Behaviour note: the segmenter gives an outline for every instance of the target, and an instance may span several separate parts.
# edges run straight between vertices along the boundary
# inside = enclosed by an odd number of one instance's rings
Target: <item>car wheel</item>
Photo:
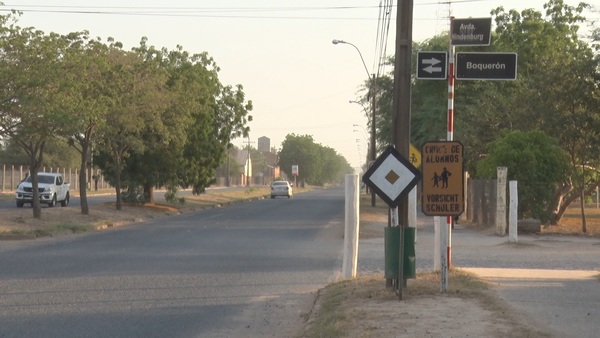
[[[274,199],[276,197],[273,195],[271,195],[271,199]]]
[[[54,194],[51,201],[50,201],[48,205],[49,207],[53,207],[56,206],[57,201],[56,200],[56,194]]]
[[[22,208],[24,206],[24,202],[17,201],[16,204],[16,205],[18,208]]]
[[[69,201],[70,197],[68,191],[67,193],[64,200],[60,202],[62,207],[66,207],[69,203]]]

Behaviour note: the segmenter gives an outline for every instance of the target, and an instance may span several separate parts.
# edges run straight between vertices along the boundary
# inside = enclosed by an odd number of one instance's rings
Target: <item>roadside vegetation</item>
[[[457,52],[497,53],[502,52],[518,53],[517,79],[513,81],[456,81],[454,98],[456,107],[453,138],[464,145],[465,168],[473,179],[496,178],[496,167],[508,167],[508,180],[517,180],[519,187],[519,212],[522,217],[540,219],[547,225],[560,224],[564,214],[576,200],[588,199],[600,185],[600,30],[597,19],[597,8],[584,2],[571,6],[560,0],[548,0],[542,10],[528,9],[521,11],[500,7],[490,10],[494,28],[490,46],[458,46]],[[412,85],[411,110],[411,144],[420,149],[425,142],[447,138],[447,116],[448,90],[446,81],[427,81],[415,79]],[[376,100],[377,145],[380,152],[392,143],[393,73],[393,56],[389,61],[389,73],[379,75],[375,81],[377,90],[373,90],[371,80],[362,87],[364,95],[357,100],[365,105]],[[447,51],[449,43],[448,31],[423,41],[413,43],[413,61],[418,51]],[[581,232],[589,232],[586,215],[589,210],[581,208],[579,212]],[[377,96],[375,100],[371,97],[374,92]]]
[[[268,186],[255,186],[246,188],[233,190],[223,189],[211,189],[202,194],[194,195],[186,195],[183,202],[174,204],[162,199],[153,205],[147,204],[124,204],[121,210],[115,211],[115,201],[98,205],[90,206],[91,212],[87,215],[81,214],[78,209],[71,207],[44,208],[44,217],[38,220],[31,215],[30,208],[15,208],[2,211],[3,216],[0,222],[0,239],[27,239],[75,234],[105,229],[135,223],[139,223],[147,220],[165,217],[210,208],[224,207],[230,204],[243,202],[267,197],[271,194]],[[14,200],[14,194],[0,194],[0,198],[4,200]],[[305,191],[311,188],[296,188],[294,193]],[[115,193],[111,191],[100,191],[94,193]]]

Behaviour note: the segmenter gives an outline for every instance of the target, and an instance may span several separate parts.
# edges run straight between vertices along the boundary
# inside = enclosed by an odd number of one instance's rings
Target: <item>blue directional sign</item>
[[[422,79],[445,80],[447,77],[447,52],[433,51],[419,51],[417,54],[417,79]]]

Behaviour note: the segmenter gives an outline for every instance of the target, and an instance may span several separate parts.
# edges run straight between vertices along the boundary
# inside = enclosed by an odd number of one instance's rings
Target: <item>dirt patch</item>
[[[146,221],[152,219],[174,215],[180,212],[177,208],[163,205],[148,205],[144,206],[128,205],[123,206],[122,210],[117,210],[114,203],[108,203],[91,206],[89,215],[83,215],[79,207],[70,206],[66,207],[42,208],[42,215],[40,219],[33,218],[33,210],[29,207],[10,209],[2,211],[3,216],[0,222],[0,237],[4,236],[7,239],[12,239],[16,236],[29,236],[37,237],[50,236],[96,230]]]
[[[450,276],[452,288],[445,294],[439,293],[438,275],[431,273],[421,273],[416,280],[409,280],[409,287],[404,289],[401,301],[392,289],[386,289],[381,275],[372,275],[333,284],[321,290],[312,315],[302,337],[509,337],[550,337],[548,333],[535,329],[524,323],[522,319],[511,317],[507,308],[484,283],[468,273],[454,270]]]

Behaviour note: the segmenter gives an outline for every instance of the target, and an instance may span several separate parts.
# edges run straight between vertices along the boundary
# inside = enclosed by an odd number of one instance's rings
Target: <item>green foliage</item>
[[[41,162],[41,167],[52,168],[79,168],[80,157],[78,153],[64,141],[60,139],[51,139],[46,143],[42,164]],[[0,149],[0,163],[10,165],[21,165],[25,166],[29,163],[28,156],[22,148],[10,140],[7,140],[5,148]]]
[[[518,181],[519,195],[519,213],[522,218],[534,217],[545,223],[550,219],[555,204],[554,195],[556,190],[567,180],[569,169],[568,154],[561,149],[557,141],[540,131],[523,132],[519,131],[505,131],[502,138],[493,142],[488,145],[489,154],[478,163],[476,176],[484,178],[495,178],[498,167],[508,167],[508,179]]]
[[[164,197],[167,203],[174,205],[184,205],[186,201],[184,197],[178,198],[180,197],[177,197],[178,188],[174,186],[169,186],[166,191]]]
[[[544,6],[544,13],[529,8],[520,12],[500,7],[491,11],[495,24],[491,46],[460,47],[460,52],[516,52],[518,56],[518,73],[516,81],[455,81],[454,108],[454,139],[462,142],[465,147],[465,168],[472,173],[478,168],[478,161],[486,156],[488,144],[504,137],[502,130],[525,131],[539,130],[558,139],[560,147],[569,154],[565,162],[570,164],[569,179],[563,180],[564,185],[554,186],[556,195],[552,223],[556,222],[569,204],[585,192],[600,184],[599,170],[600,162],[600,88],[598,80],[600,76],[599,38],[600,30],[594,22],[586,22],[583,12],[591,7],[584,2],[572,7],[560,0],[549,0]],[[426,141],[446,139],[448,103],[447,81],[428,81],[415,79],[412,86],[411,109],[411,142],[419,148]],[[379,150],[392,142],[392,128],[394,124],[392,111],[393,85],[392,70],[378,79],[377,128],[377,141]],[[428,51],[447,50],[449,43],[448,33],[444,33],[420,43],[413,43],[413,66],[410,72],[415,72],[416,53],[420,50]],[[590,39],[581,38],[580,27],[588,23],[595,24]],[[360,99],[364,104],[369,98],[367,94]]]
[[[137,186],[133,185],[130,185],[127,190],[122,192],[121,194],[123,202],[134,205],[141,205],[147,203],[149,200],[149,196],[145,195],[144,191]]]
[[[301,136],[293,134],[288,134],[282,144],[282,148],[279,155],[279,164],[282,171],[286,173],[288,177],[292,177],[292,165],[298,165],[299,169],[299,179],[311,184],[318,185],[324,185],[330,183],[338,183],[343,182],[343,175],[354,172],[347,160],[337,153],[334,149],[317,144],[314,140],[312,136],[308,135]]]

